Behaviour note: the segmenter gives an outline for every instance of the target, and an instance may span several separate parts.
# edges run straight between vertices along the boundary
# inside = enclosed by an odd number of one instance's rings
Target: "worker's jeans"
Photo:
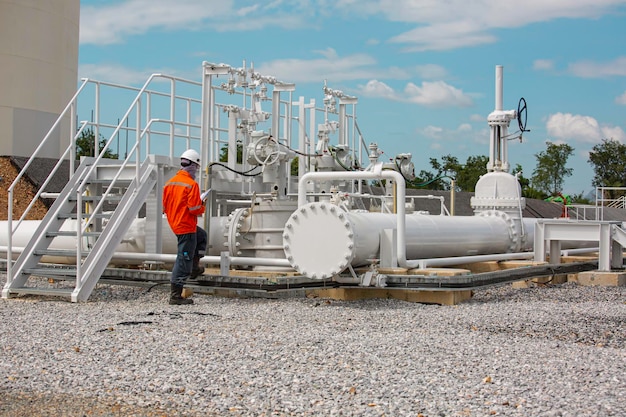
[[[197,227],[196,233],[193,233],[177,235],[178,243],[177,257],[172,270],[171,283],[174,285],[183,286],[190,275],[193,267],[193,261],[194,257],[203,257],[205,254],[207,242],[207,235],[203,228]]]

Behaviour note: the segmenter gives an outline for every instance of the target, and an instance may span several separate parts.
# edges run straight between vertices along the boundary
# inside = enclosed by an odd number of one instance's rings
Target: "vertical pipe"
[[[204,157],[208,156],[208,161],[213,161],[212,147],[209,142],[208,125],[210,118],[210,86],[211,76],[206,74],[205,68],[206,62],[203,66],[202,83],[201,115],[201,123],[200,134],[201,138],[200,143],[201,156]],[[200,180],[202,180],[201,176]]]
[[[173,146],[174,141],[175,125],[174,127],[175,117],[175,109],[176,91],[176,87],[175,80],[171,79],[171,85],[170,108],[170,142]]]
[[[455,188],[456,184],[454,179],[451,180],[450,200],[450,215],[453,216],[455,215]]]
[[[228,114],[229,119],[228,136],[228,167],[232,169],[236,169],[237,157],[237,145],[236,141],[237,125],[237,113],[231,109]]]
[[[298,159],[298,177],[304,175],[305,171],[305,158],[302,154],[307,153],[306,146],[306,122],[305,124],[306,116],[306,112],[304,100],[304,96],[300,96],[298,101],[299,111],[298,116],[299,120],[298,127],[298,136],[299,144],[298,148],[301,154],[297,157]]]
[[[279,140],[280,136],[279,125],[280,127],[280,92],[275,87],[272,92],[272,110],[271,133],[273,137]]]
[[[347,145],[346,135],[347,125],[346,108],[346,104],[340,101],[339,108],[339,124],[340,122],[339,128],[338,145]]]
[[[496,84],[495,85],[495,111],[503,111],[503,65],[497,65],[496,68],[495,80]]]

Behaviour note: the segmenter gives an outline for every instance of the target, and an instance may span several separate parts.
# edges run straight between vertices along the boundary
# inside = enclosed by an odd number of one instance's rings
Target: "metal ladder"
[[[72,302],[86,301],[89,297],[129,227],[151,193],[155,192],[159,174],[159,166],[154,157],[149,155],[139,167],[116,160],[85,158],[55,201],[12,267],[2,294],[3,299],[20,294],[30,294],[69,297]],[[74,288],[50,288],[26,285],[31,277],[42,277],[52,279],[75,280]],[[51,248],[55,238],[64,236],[76,239],[76,250]],[[41,262],[44,256],[76,257],[76,265],[61,265]],[[103,209],[108,206],[114,206],[110,212]]]

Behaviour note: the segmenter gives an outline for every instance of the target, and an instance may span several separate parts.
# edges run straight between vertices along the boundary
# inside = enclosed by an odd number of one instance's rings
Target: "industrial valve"
[[[251,140],[247,147],[247,161],[249,164],[263,167],[263,182],[268,183],[277,182],[278,178],[278,169],[280,164],[287,161],[291,158],[295,157],[295,153],[286,148],[281,146],[277,140],[271,135],[266,134],[261,131],[255,131],[251,133]]]
[[[411,153],[404,153],[396,155],[395,160],[396,169],[401,173],[405,180],[411,181],[415,179],[415,174],[414,165],[412,161],[411,162],[412,157]]]

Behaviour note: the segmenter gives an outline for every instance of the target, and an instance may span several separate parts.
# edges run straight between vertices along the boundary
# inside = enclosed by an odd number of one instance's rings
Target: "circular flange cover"
[[[283,235],[283,248],[286,256],[293,268],[303,275],[315,279],[324,279],[329,278],[343,271],[353,259],[355,249],[353,228],[345,211],[339,207],[327,202],[315,202],[301,206],[291,215],[286,224]]]

